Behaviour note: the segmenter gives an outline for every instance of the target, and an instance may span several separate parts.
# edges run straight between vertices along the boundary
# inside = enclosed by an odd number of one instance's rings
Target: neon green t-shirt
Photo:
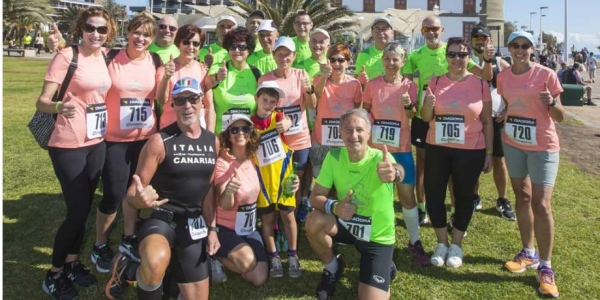
[[[320,74],[321,72],[320,68],[320,64],[325,64],[327,60],[324,60],[320,62],[316,60],[315,60],[311,57],[306,58],[303,62],[299,64],[298,68],[303,69],[308,73],[310,80],[312,84],[315,76]]]
[[[152,53],[157,53],[160,57],[163,64],[167,63],[170,59],[171,54],[173,58],[177,58],[180,54],[178,47],[173,44],[171,46],[163,48],[160,47],[153,42],[150,46],[149,45],[148,51]]]
[[[321,171],[316,182],[326,188],[336,187],[338,199],[343,200],[351,188],[353,190],[352,203],[356,205],[356,212],[351,221],[346,222],[339,220],[357,239],[385,245],[391,245],[395,243],[395,217],[393,204],[394,198],[394,183],[382,183],[378,177],[376,165],[383,160],[383,152],[373,148],[367,148],[366,155],[361,161],[354,163],[350,162],[347,147],[331,149],[323,162]],[[388,155],[390,161],[395,162],[392,156]]]
[[[257,81],[253,73],[248,64],[242,70],[238,70],[232,67],[229,61],[226,66],[228,70],[227,77],[218,86],[213,89],[214,106],[216,115],[215,134],[218,134],[225,129],[225,125],[231,114],[244,114],[249,117],[255,113],[256,105],[254,95],[258,86]],[[209,70],[209,75],[216,74],[221,65],[219,64],[213,64]]]
[[[257,36],[257,38],[255,40],[255,48],[253,52],[254,53],[258,52],[263,50],[262,46],[259,41]]]
[[[199,52],[199,60],[200,62],[204,62],[204,60],[205,56],[209,53],[208,50],[209,46],[212,50],[213,60],[213,65],[220,64],[221,64],[223,60],[227,61],[230,59],[229,55],[228,50],[220,46],[215,43],[212,43],[207,46],[203,47]]]
[[[296,49],[296,57],[293,64],[292,63],[292,67],[297,68],[301,68],[301,63],[312,55],[310,49],[310,47],[308,41],[306,42],[302,42],[298,41],[297,37],[293,37],[292,39],[295,45]]]
[[[383,54],[383,50],[377,50],[374,45],[373,45],[363,50],[358,54],[355,65],[355,74],[358,75],[361,71],[363,66],[365,66],[365,70],[370,80],[371,80],[384,74],[384,68],[382,60]]]
[[[256,67],[261,71],[261,74],[265,74],[274,70],[278,67],[277,66],[273,56],[273,54],[267,54],[263,52],[265,51],[259,50],[261,51],[253,52],[246,60],[247,63]]]

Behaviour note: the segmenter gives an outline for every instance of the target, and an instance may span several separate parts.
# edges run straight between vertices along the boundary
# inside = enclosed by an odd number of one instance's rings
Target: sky
[[[585,46],[591,51],[596,51],[600,52],[597,48],[600,44],[600,17],[597,16],[600,9],[600,3],[595,0],[504,0],[505,8],[504,19],[508,22],[516,22],[518,29],[522,26],[527,26],[527,30],[530,30],[530,18],[531,20],[531,28],[534,32],[536,39],[538,39],[540,26],[540,7],[545,6],[549,8],[542,11],[545,16],[542,21],[542,28],[545,33],[549,33],[557,37],[558,42],[564,41],[565,9],[565,2],[568,2],[568,49],[574,44],[578,50]],[[116,0],[121,4],[129,6],[143,6],[149,4],[149,0]],[[444,1],[458,1],[456,0],[441,0]],[[531,16],[530,12],[537,12]]]

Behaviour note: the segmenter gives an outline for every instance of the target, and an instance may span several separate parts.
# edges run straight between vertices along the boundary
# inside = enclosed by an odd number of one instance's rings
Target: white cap
[[[316,28],[311,32],[310,36],[311,36],[316,33],[321,33],[325,35],[328,39],[330,39],[330,35],[329,34],[326,30],[320,28]]]
[[[234,26],[237,26],[237,23],[234,17],[229,15],[223,15],[218,18],[217,25],[221,22],[225,20],[228,20],[234,23]]]
[[[257,31],[267,31],[271,32],[277,30],[277,29],[273,20],[265,20],[261,21]]]
[[[276,90],[279,94],[279,98],[283,98],[285,97],[285,93],[278,85],[276,81],[264,81],[258,87],[256,91],[256,94],[258,94],[259,90],[263,89],[264,88],[271,88]]]
[[[391,19],[386,16],[382,16],[375,19],[374,20],[372,23],[371,27],[372,27],[376,24],[380,22],[384,22],[388,24],[389,26],[393,28],[392,21],[391,23]]]
[[[282,46],[288,48],[290,51],[295,52],[296,50],[295,44],[291,38],[286,36],[280,36],[275,43],[274,48],[275,51],[280,47]]]
[[[237,121],[239,120],[243,120],[250,124],[251,126],[253,123],[250,118],[247,115],[243,114],[232,114],[228,119],[226,123],[226,128],[229,129],[229,127]]]

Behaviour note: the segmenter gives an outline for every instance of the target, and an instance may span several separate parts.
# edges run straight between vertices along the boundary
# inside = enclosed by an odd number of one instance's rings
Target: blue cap
[[[191,77],[185,77],[183,78],[178,80],[175,84],[172,91],[172,95],[176,95],[186,91],[189,91],[195,94],[198,94],[203,95],[203,93],[201,89],[200,84],[197,80]]]
[[[528,32],[524,31],[513,31],[509,36],[507,44],[509,44],[515,39],[519,37],[523,37],[530,41],[531,45],[535,45],[535,42],[532,35]]]

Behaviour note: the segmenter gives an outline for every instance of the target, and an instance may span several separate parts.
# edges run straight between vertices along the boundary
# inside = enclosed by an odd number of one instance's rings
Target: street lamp
[[[542,51],[543,47],[542,42],[543,44],[543,36],[542,23],[542,19],[545,15],[542,14],[543,9],[547,9],[550,8],[546,6],[542,6],[541,8],[540,6],[540,29],[539,48],[540,52]]]
[[[532,28],[532,15],[537,14],[537,12],[530,12],[530,24],[529,26],[530,30],[534,30]]]
[[[438,4],[435,4],[433,8],[434,15],[437,15],[435,16],[439,15],[440,11],[440,8]]]
[[[513,23],[513,27],[514,31],[518,31],[518,26],[517,25],[518,21],[514,21]]]

